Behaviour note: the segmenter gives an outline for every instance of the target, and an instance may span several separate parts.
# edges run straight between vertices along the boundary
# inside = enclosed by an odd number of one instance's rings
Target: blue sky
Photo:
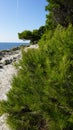
[[[21,41],[18,38],[17,32],[21,32],[25,30],[29,30],[38,29],[40,26],[45,24],[46,16],[46,14],[45,7],[47,3],[46,4],[46,0],[0,0],[0,42],[3,42],[7,41],[5,42],[9,41],[7,42]]]

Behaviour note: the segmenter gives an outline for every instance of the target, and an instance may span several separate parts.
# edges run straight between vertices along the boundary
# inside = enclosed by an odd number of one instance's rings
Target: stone
[[[4,64],[0,63],[0,69],[3,69],[3,65]]]
[[[7,59],[2,63],[5,65],[11,64],[12,63],[12,59]]]
[[[2,60],[2,56],[0,56],[0,60]]]

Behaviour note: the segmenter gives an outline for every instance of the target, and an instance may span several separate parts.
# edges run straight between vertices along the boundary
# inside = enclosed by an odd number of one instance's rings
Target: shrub
[[[7,112],[7,122],[13,130],[44,130],[71,130],[73,127],[73,76],[73,28],[71,25],[66,29],[65,29],[60,26],[58,26],[54,33],[50,32],[47,32],[42,38],[39,43],[39,48],[37,49],[30,49],[26,52],[22,51],[22,58],[16,66],[18,71],[16,76],[13,77],[12,83],[12,87],[8,93],[7,96],[7,101],[1,101],[0,104],[0,109],[2,114]]]

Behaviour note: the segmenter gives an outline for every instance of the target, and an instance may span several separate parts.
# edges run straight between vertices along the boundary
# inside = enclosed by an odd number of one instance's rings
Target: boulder
[[[3,69],[3,65],[4,64],[0,63],[0,69]]]
[[[12,63],[12,59],[7,59],[2,63],[5,65],[11,64]]]
[[[0,56],[0,60],[2,60],[2,56]]]

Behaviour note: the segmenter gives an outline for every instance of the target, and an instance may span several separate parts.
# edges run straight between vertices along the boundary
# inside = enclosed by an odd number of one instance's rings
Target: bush
[[[63,27],[58,26],[54,33],[52,32],[47,32],[42,38],[39,43],[39,49],[30,49],[26,52],[22,51],[22,58],[16,66],[18,71],[16,76],[13,77],[12,83],[12,87],[8,93],[7,96],[7,101],[2,101],[0,102],[0,106],[1,114],[6,113],[7,113],[7,122],[13,130],[42,130],[71,130],[73,127],[73,27],[70,25],[67,29],[61,28]]]

